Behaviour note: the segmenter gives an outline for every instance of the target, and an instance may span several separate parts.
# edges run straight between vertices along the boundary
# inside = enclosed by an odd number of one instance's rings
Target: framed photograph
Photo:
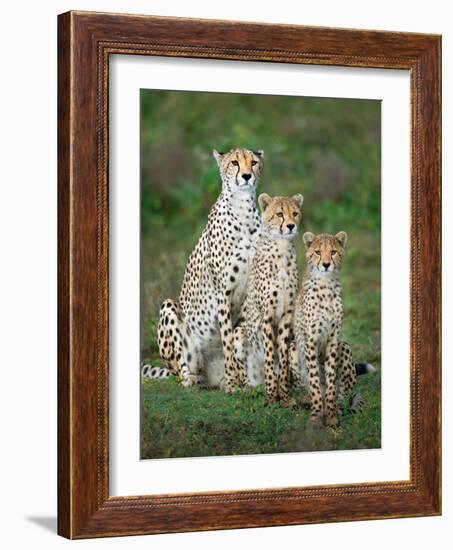
[[[79,12],[59,15],[58,193],[59,214],[58,531],[67,538],[80,538],[436,515],[441,514],[441,252],[441,129],[440,37],[432,35]]]

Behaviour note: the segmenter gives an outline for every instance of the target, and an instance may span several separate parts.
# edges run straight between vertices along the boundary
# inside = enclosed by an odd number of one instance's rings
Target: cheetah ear
[[[300,209],[303,203],[304,199],[303,195],[301,194],[297,194],[293,196],[292,199],[297,205],[299,209]]]
[[[345,247],[348,237],[346,232],[342,231],[341,231],[335,235],[335,237],[342,247]]]
[[[257,156],[261,158],[261,159],[264,158],[264,151],[260,149],[261,150],[254,150],[253,153]]]
[[[220,152],[215,149],[213,149],[213,155],[217,162],[218,166],[220,166],[222,159],[224,155],[224,153],[222,152]]]
[[[265,193],[263,193],[259,195],[258,199],[258,203],[261,210],[264,211],[267,207],[268,206],[270,201],[271,201],[271,197],[267,194]]]
[[[315,238],[315,236],[314,234],[310,232],[307,232],[303,234],[303,241],[307,249],[310,247],[313,242]]]

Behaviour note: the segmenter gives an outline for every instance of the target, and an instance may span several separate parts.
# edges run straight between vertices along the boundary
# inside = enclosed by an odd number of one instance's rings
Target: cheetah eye
[[[321,251],[320,250],[316,250],[315,252],[319,257],[321,255]]]
[[[239,162],[235,160],[233,160],[232,163],[234,166],[239,166]]]
[[[337,250],[332,250],[331,255],[333,256],[337,254]]]
[[[252,161],[251,164],[253,166],[257,165],[259,163],[256,161]]]
[[[283,213],[282,212],[278,212],[276,215],[280,218],[283,218]]]
[[[297,212],[293,212],[293,216],[296,217],[300,214]]]

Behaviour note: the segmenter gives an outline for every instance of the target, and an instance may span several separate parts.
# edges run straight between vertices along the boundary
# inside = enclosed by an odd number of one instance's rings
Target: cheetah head
[[[347,235],[343,230],[335,235],[325,234],[314,235],[313,233],[309,232],[304,233],[303,239],[306,249],[307,268],[314,274],[326,275],[341,269],[343,259],[347,240]]]
[[[262,214],[263,231],[273,238],[282,238],[290,240],[294,239],[297,235],[299,224],[301,220],[301,208],[303,201],[303,195],[297,194],[292,197],[272,197],[265,193],[259,196],[258,201]]]
[[[263,161],[264,153],[262,150],[256,151],[240,148],[235,148],[224,154],[213,149],[213,154],[218,164],[223,186],[223,188],[233,192],[240,191],[250,192],[255,190],[259,180]]]

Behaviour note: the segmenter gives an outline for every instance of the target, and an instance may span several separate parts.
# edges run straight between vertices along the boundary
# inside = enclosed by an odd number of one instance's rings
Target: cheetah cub
[[[348,234],[343,231],[334,235],[304,233],[303,239],[306,249],[307,268],[300,293],[297,298],[294,327],[296,341],[303,338],[305,361],[308,372],[308,381],[312,418],[315,424],[321,425],[324,414],[327,426],[337,427],[338,421],[335,408],[337,375],[337,358],[339,351],[339,336],[343,319],[343,303],[341,295],[341,286],[338,276],[343,259]],[[325,387],[321,388],[320,374],[319,369],[320,365]]]
[[[352,365],[349,346],[339,341],[339,337],[343,318],[343,309],[341,284],[338,275],[342,264],[348,235],[342,231],[335,235],[323,234],[318,235],[308,232],[302,236],[306,249],[307,268],[299,295],[296,300],[294,322],[294,332],[296,345],[303,346],[305,363],[308,377],[308,383],[312,419],[315,425],[321,426],[324,418],[327,426],[334,427],[338,425],[338,419],[336,411],[337,383],[339,387],[339,397],[352,390],[356,373],[354,366],[347,372],[339,372],[339,365]]]
[[[264,383],[265,391],[269,401],[274,402],[280,399],[286,406],[291,404],[288,397],[289,386],[288,363],[289,344],[292,334],[292,319],[298,284],[298,275],[294,243],[301,217],[302,195],[298,194],[292,197],[271,197],[267,194],[260,194],[258,201],[262,214],[261,233],[256,245],[256,250],[247,287],[247,295],[242,309],[240,322],[234,332],[234,350],[237,361],[247,374],[249,384],[253,386]]]

